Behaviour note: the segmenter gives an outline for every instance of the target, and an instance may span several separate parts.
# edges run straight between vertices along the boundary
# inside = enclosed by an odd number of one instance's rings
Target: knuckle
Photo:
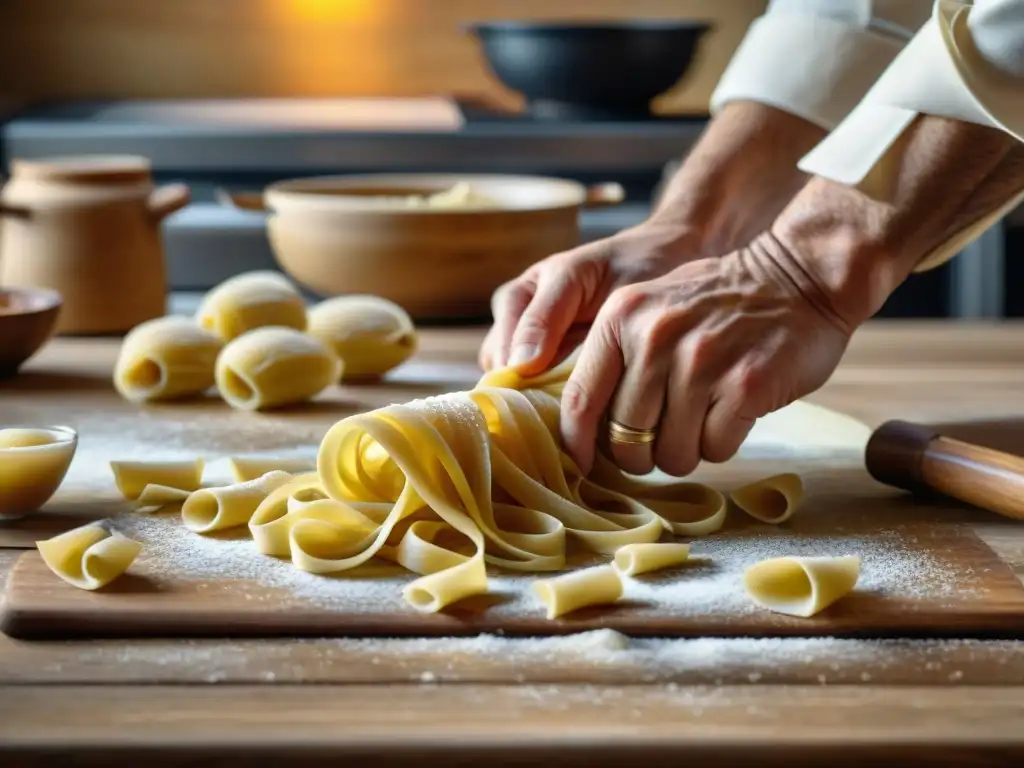
[[[491,305],[493,314],[499,314],[524,307],[529,301],[530,292],[527,283],[520,277],[499,286],[492,295]]]
[[[571,378],[565,383],[562,393],[561,407],[563,416],[572,421],[576,421],[593,416],[592,399],[586,389],[577,381]]]
[[[621,287],[612,292],[607,301],[608,311],[611,316],[621,318],[633,314],[643,305],[645,298],[644,291],[637,286],[630,285]]]
[[[737,367],[734,376],[734,387],[739,400],[744,402],[756,399],[766,386],[766,373],[763,367],[755,364],[745,363]]]
[[[657,448],[655,454],[655,461],[660,470],[673,477],[684,477],[690,474],[697,468],[699,458],[689,451],[681,450],[677,447],[671,447]]]
[[[686,368],[692,371],[705,369],[709,367],[716,356],[717,340],[712,334],[698,331],[690,336],[685,342],[683,351],[684,355],[684,361]]]
[[[726,441],[712,436],[705,440],[702,450],[703,458],[710,463],[723,463],[731,459],[734,452],[728,445]]]

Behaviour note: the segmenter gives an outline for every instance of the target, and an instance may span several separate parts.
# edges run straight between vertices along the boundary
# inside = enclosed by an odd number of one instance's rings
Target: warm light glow
[[[274,4],[280,14],[294,20],[316,22],[364,22],[378,18],[387,7],[387,3],[377,0],[277,0]]]

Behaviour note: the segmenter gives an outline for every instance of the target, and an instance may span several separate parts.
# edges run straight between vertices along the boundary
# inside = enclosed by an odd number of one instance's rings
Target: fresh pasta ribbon
[[[182,507],[182,519],[185,526],[196,533],[207,533],[247,525],[261,502],[275,489],[291,481],[293,476],[281,471],[272,471],[255,480],[219,487],[199,489],[190,495]]]
[[[105,586],[126,571],[141,551],[142,545],[116,532],[110,532],[96,524],[89,524],[61,534],[48,540],[36,542],[36,546],[45,563],[55,574],[68,583],[80,589],[92,591]]]
[[[860,567],[860,558],[856,556],[835,557],[781,557],[762,561],[748,568],[744,576],[744,584],[749,596],[755,604],[776,612],[804,618],[815,615],[852,591],[859,579]]]
[[[228,461],[234,478],[238,482],[244,482],[256,479],[272,471],[278,470],[292,474],[304,473],[315,470],[316,464],[315,459],[282,458],[270,457],[230,457]]]
[[[789,519],[797,509],[803,497],[803,484],[799,475],[791,473],[784,473],[765,478],[733,490],[730,495],[735,504],[750,516],[760,521],[772,524],[779,524]]]
[[[547,607],[547,619],[553,619],[584,607],[614,603],[622,597],[623,587],[619,572],[612,566],[604,565],[574,571],[555,577],[534,582],[533,589]]]
[[[628,545],[618,550],[614,555],[613,564],[622,576],[631,576],[681,565],[689,559],[690,547],[687,543],[641,543]]]
[[[138,500],[148,486],[160,486],[190,492],[197,490],[201,485],[205,461],[199,458],[194,460],[174,461],[111,461],[110,466],[115,478],[115,483],[126,500]]]

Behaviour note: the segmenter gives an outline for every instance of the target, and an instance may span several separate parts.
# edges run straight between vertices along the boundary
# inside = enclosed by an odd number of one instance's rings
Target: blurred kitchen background
[[[92,153],[141,154],[151,159],[157,182],[184,181],[192,187],[193,203],[166,221],[165,244],[172,290],[183,295],[202,291],[238,271],[276,267],[259,213],[226,206],[216,190],[256,191],[278,179],[329,174],[390,172],[488,172],[562,176],[585,182],[619,182],[626,190],[626,203],[581,212],[581,237],[593,240],[644,220],[663,180],[704,128],[709,94],[749,24],[766,6],[757,0],[134,0],[3,0],[0,4],[0,147],[5,171],[11,159]],[[522,95],[503,85],[487,65],[479,42],[465,27],[472,22],[517,19],[531,21],[684,19],[711,24],[683,78],[654,101],[652,115],[525,112]],[[971,256],[909,280],[882,311],[888,317],[1024,317],[1024,216],[1019,210],[971,247]]]

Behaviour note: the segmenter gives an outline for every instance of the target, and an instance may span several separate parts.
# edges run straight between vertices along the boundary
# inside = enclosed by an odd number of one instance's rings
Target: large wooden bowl
[[[279,182],[266,188],[262,201],[271,213],[267,224],[270,243],[280,267],[299,283],[320,295],[370,293],[395,301],[417,318],[459,318],[487,316],[492,291],[540,259],[576,245],[579,241],[578,213],[583,206],[620,203],[624,194],[618,183],[587,187],[569,180],[523,176],[407,174],[311,178]],[[449,189],[459,182],[467,182],[473,190],[498,202],[499,207],[482,209],[428,209],[381,205],[379,197],[428,194]]]
[[[24,362],[39,350],[53,336],[62,304],[61,296],[57,291],[32,288],[0,288],[0,378],[12,376]]]

